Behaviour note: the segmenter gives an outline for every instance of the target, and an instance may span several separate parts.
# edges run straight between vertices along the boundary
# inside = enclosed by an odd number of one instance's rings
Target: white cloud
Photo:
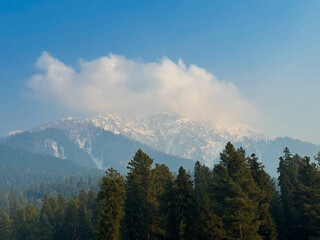
[[[163,58],[161,62],[144,63],[128,59],[122,56],[112,54],[90,61],[79,60],[79,68],[78,72],[44,51],[35,65],[42,72],[32,76],[29,80],[29,86],[37,96],[53,100],[66,107],[96,114],[97,113],[146,114],[165,111],[175,112],[187,117],[218,122],[239,123],[249,123],[257,120],[258,112],[254,106],[243,97],[235,85],[230,82],[218,81],[211,73],[195,65],[186,66],[181,59],[176,63],[167,58]]]

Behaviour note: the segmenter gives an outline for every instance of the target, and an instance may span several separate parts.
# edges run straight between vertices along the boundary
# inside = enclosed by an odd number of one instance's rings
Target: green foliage
[[[272,240],[277,239],[277,232],[275,224],[270,212],[269,213],[270,206],[271,200],[272,202],[273,196],[277,193],[272,182],[269,175],[264,171],[264,167],[262,163],[258,162],[258,159],[254,153],[247,159],[247,163],[250,170],[251,175],[254,181],[259,188],[256,193],[258,202],[258,219],[260,224],[258,233],[263,239],[268,240]]]
[[[284,148],[284,157],[280,157],[280,161],[278,170],[279,172],[279,184],[281,188],[281,199],[283,203],[283,210],[285,219],[284,232],[286,233],[286,237],[292,239],[316,239],[320,237],[320,205],[318,200],[320,196],[320,174],[318,166],[314,163],[311,163],[309,156],[303,158],[297,155],[292,156],[288,148]],[[318,161],[319,154],[314,158]]]
[[[39,228],[39,215],[36,209],[33,205],[27,205],[25,208],[21,209],[21,213],[19,214],[21,218],[19,223],[18,226],[18,230],[19,234],[18,235],[18,239],[33,240],[39,239],[40,235]]]
[[[174,220],[176,220],[172,223],[175,227],[175,233],[176,239],[180,239],[189,240],[196,238],[196,223],[198,220],[198,214],[196,200],[192,182],[189,175],[188,175],[183,167],[180,166],[177,178],[175,180],[175,184],[173,189],[173,193],[174,199],[173,197]]]
[[[3,189],[14,185],[24,189],[31,187],[33,185],[41,183],[57,182],[61,182],[61,180],[71,177],[78,177],[78,181],[81,176],[91,176],[92,178],[99,177],[103,174],[99,169],[90,169],[77,164],[72,161],[42,154],[29,152],[25,150],[11,148],[11,147],[0,145],[0,188]]]
[[[110,167],[106,172],[106,174],[101,180],[99,184],[100,189],[97,195],[97,201],[101,209],[99,212],[99,218],[97,227],[96,232],[96,238],[100,240],[105,239],[116,240],[120,239],[120,225],[123,215],[123,206],[125,198],[125,188],[124,181],[121,175],[117,171]]]
[[[0,240],[10,240],[12,235],[12,221],[9,216],[4,210],[0,209]]]
[[[195,169],[194,174],[195,178],[194,182],[195,188],[195,193],[198,207],[199,215],[198,234],[200,239],[217,239],[217,240],[225,238],[225,231],[224,231],[222,219],[214,213],[214,202],[212,198],[212,194],[211,190],[213,186],[213,175],[209,168],[201,164],[197,161],[195,165]]]
[[[128,164],[129,172],[126,179],[126,199],[125,204],[124,233],[126,239],[148,239],[150,232],[149,225],[151,216],[150,212],[151,204],[151,190],[152,184],[151,179],[151,167],[153,160],[140,149],[136,153],[132,160]]]
[[[174,177],[167,166],[163,164],[156,164],[154,169],[151,170],[152,182],[150,192],[150,212],[149,235],[149,239],[161,239],[167,236],[166,228],[168,223],[169,214],[173,212],[165,208],[166,202],[165,198],[166,192],[172,185]]]
[[[139,149],[128,165],[129,170],[125,181],[117,171],[111,168],[107,170],[97,186],[85,179],[66,179],[55,186],[55,183],[41,184],[24,191],[13,186],[0,193],[0,201],[6,209],[0,209],[0,239],[13,240],[58,240],[63,239],[80,240],[103,239],[165,240],[240,239],[261,240],[290,239],[295,240],[320,239],[320,176],[319,165],[311,161],[309,157],[292,156],[288,148],[284,148],[284,156],[279,159],[279,185],[282,191],[276,192],[274,183],[254,154],[248,158],[243,148],[236,148],[229,142],[222,153],[220,162],[214,166],[213,171],[197,162],[194,171],[194,182],[184,168],[180,167],[175,179],[166,164],[156,164],[152,169],[153,159]],[[91,186],[99,188],[97,196]],[[320,153],[314,158],[320,163]],[[59,195],[59,191],[67,193]],[[82,185],[85,189],[80,191]]]
[[[53,227],[50,222],[50,218],[53,218],[52,207],[51,209],[47,195],[45,195],[43,199],[41,211],[40,209],[40,232],[41,240],[50,240],[52,239],[53,231]]]
[[[260,227],[259,214],[259,188],[255,182],[247,165],[247,161],[244,150],[242,148],[236,149],[229,141],[220,156],[221,159],[219,164],[214,167],[214,187],[215,189],[214,198],[216,202],[216,210],[218,214],[222,218],[226,232],[226,239],[262,239],[258,232]]]
[[[198,225],[199,229],[198,236],[199,234],[199,239],[203,239],[214,240],[224,239],[225,235],[225,231],[223,227],[223,222],[221,218],[214,213],[214,207],[212,201],[206,196],[205,196],[201,205],[200,208],[199,227]]]

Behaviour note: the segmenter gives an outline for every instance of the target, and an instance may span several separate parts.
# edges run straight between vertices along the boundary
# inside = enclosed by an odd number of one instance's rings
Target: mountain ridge
[[[18,132],[7,137],[6,141],[18,138],[22,135],[27,133],[35,135],[50,129],[58,129],[65,133],[64,146],[70,141],[69,145],[75,144],[78,148],[74,152],[85,152],[81,156],[89,162],[94,164],[98,168],[103,169],[113,163],[113,165],[125,169],[127,163],[137,149],[141,146],[149,155],[155,154],[157,159],[160,153],[160,158],[172,159],[164,162],[170,165],[175,161],[174,170],[180,164],[192,170],[191,163],[198,160],[210,167],[219,161],[219,154],[229,140],[237,147],[242,146],[247,150],[247,154],[256,153],[265,166],[267,171],[273,176],[277,175],[278,160],[285,146],[291,148],[293,153],[298,153],[303,156],[305,155],[314,156],[320,149],[319,145],[287,137],[272,137],[249,126],[237,124],[232,125],[222,124],[214,124],[202,121],[189,119],[174,113],[159,113],[141,117],[124,116],[113,114],[106,114],[83,120],[70,117],[60,120],[51,122],[35,127],[23,132]],[[58,146],[58,140],[51,139],[48,133],[37,145],[45,145],[45,141],[51,148],[51,154],[63,158],[63,146]],[[120,152],[125,151],[126,155]]]

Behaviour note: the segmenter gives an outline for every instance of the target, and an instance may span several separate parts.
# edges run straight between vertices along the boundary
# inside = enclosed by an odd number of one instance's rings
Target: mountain
[[[8,146],[0,145],[0,189],[10,186],[28,187],[35,184],[53,182],[57,182],[69,177],[84,177],[86,176],[96,178],[103,176],[103,171],[96,169],[91,169],[80,165],[67,159],[63,159],[43,154],[29,152],[29,151],[21,149],[15,149]]]
[[[245,125],[232,125],[214,124],[202,121],[192,120],[181,116],[175,113],[164,113],[160,114],[156,114],[140,118],[134,117],[125,117],[117,115],[109,115],[101,116],[91,119],[93,125],[116,134],[121,134],[127,137],[141,142],[153,148],[166,153],[185,158],[202,161],[208,166],[212,167],[218,157],[220,152],[228,141],[235,142],[239,142],[247,138],[255,140],[267,140],[272,138],[259,131]]]
[[[223,149],[226,143],[230,141],[237,147],[241,146],[245,148],[248,155],[254,152],[264,164],[268,172],[273,176],[277,175],[278,160],[285,146],[290,148],[292,152],[303,156],[308,155],[312,157],[320,150],[320,146],[310,143],[286,137],[271,137],[247,125],[233,124],[221,124],[189,119],[174,113],[161,113],[142,117],[124,116],[112,114],[107,114],[84,120],[69,118],[48,123],[23,132],[16,132],[4,138],[2,142],[7,145],[23,148],[33,151],[52,155],[58,157],[72,160],[86,167],[96,167],[102,169],[111,166],[124,172],[128,161],[132,158],[136,150],[140,148],[146,152],[158,162],[167,164],[174,172],[181,165],[192,171],[196,159],[210,167],[219,161],[219,154]]]
[[[195,163],[191,160],[167,154],[154,149],[136,140],[130,139],[125,136],[107,131],[93,125],[90,120],[82,120],[70,118],[57,121],[54,121],[44,125],[36,127],[27,131],[9,135],[1,140],[2,144],[17,148],[25,149],[29,151],[36,152],[70,160],[85,167],[94,167],[100,169],[105,169],[109,167],[113,167],[121,172],[126,172],[127,163],[134,155],[136,151],[140,148],[155,159],[155,163],[163,163],[170,167],[174,172],[182,165],[191,171]]]
[[[231,125],[205,122],[206,121],[193,120],[186,118],[175,113],[162,113],[146,116],[141,118],[115,115],[101,115],[90,120],[93,125],[116,134],[121,134],[131,139],[134,139],[160,151],[177,156],[194,160],[198,160],[211,167],[219,161],[219,154],[223,149],[226,143],[230,141],[237,147],[241,146],[246,149],[247,154],[255,153],[263,163],[267,171],[273,176],[277,176],[278,159],[282,155],[284,147],[289,147],[292,153],[297,153],[303,156],[307,155],[313,157],[320,149],[319,145],[314,144],[287,137],[272,137],[247,125],[235,124]]]

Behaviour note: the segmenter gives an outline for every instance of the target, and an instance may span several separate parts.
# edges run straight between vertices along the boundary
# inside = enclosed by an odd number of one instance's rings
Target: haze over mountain
[[[278,161],[284,147],[289,147],[293,153],[297,152],[301,155],[313,156],[320,150],[320,146],[287,137],[272,137],[247,125],[239,124],[214,124],[204,121],[192,120],[175,113],[160,113],[141,117],[127,116],[112,114],[106,114],[83,120],[70,117],[65,119],[51,122],[23,132],[15,132],[4,138],[1,143],[18,148],[24,148],[30,151],[52,155],[64,159],[70,159],[86,167],[104,169],[110,166],[125,171],[127,163],[139,147],[155,158],[155,162],[164,163],[175,171],[181,165],[191,170],[195,161],[199,161],[211,167],[219,161],[219,154],[227,142],[231,141],[237,146],[242,146],[247,150],[247,154],[256,153],[265,166],[267,171],[274,177],[277,173]]]

